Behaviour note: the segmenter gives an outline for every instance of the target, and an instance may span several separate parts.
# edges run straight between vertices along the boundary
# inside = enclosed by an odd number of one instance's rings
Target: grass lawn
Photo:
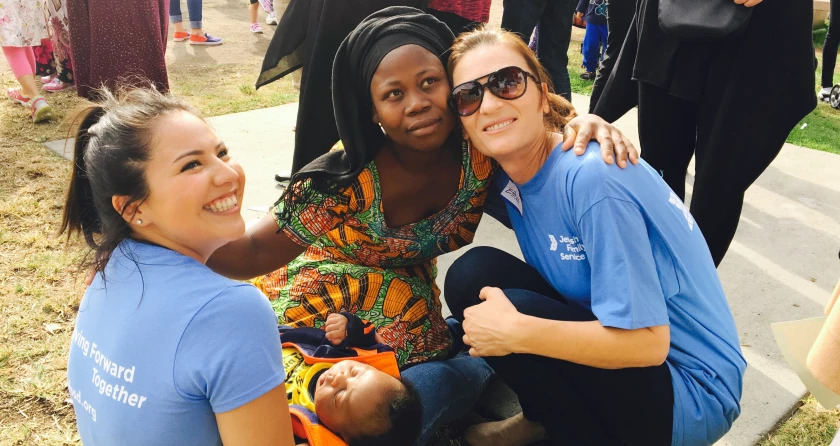
[[[80,445],[66,388],[66,354],[79,299],[84,290],[83,272],[77,268],[86,250],[80,242],[67,243],[55,235],[62,211],[65,185],[70,173],[70,164],[45,148],[43,142],[66,138],[68,129],[64,119],[85,102],[70,91],[50,94],[49,99],[56,111],[56,119],[50,123],[34,126],[25,110],[6,100],[0,101],[0,304],[0,445]],[[187,99],[207,117],[273,106],[297,100],[297,93],[287,78],[254,92],[253,86],[260,62],[259,52],[247,46],[247,51],[225,59],[220,52],[208,52],[219,60],[199,64],[182,55],[177,63],[170,63],[170,79],[173,92]],[[769,445],[828,444],[840,420],[840,412],[823,410],[811,399],[805,399],[802,407],[763,443]],[[801,134],[793,133],[791,142],[824,150],[837,149],[840,112],[822,105],[803,121],[809,124]],[[582,33],[575,32],[569,53],[569,69],[574,92],[589,94],[592,82],[579,79],[581,58],[579,49]],[[233,14],[215,7],[224,2],[209,0],[205,2],[206,22],[217,24],[212,31],[216,33],[222,21]],[[242,33],[222,32],[228,40],[221,50],[235,50],[236,38],[248,42],[247,22],[240,21]],[[6,66],[0,63],[0,88],[16,87],[17,83]],[[458,444],[457,432],[440,435],[438,444]],[[229,6],[245,15],[245,3]],[[238,63],[223,63],[233,59]]]

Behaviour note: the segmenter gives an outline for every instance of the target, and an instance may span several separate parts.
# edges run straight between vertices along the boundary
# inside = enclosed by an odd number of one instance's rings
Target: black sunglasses
[[[454,87],[450,95],[450,103],[454,110],[462,117],[471,115],[479,109],[483,99],[485,86],[492,94],[502,99],[509,100],[517,99],[525,93],[527,86],[527,78],[531,77],[535,82],[540,83],[536,76],[516,66],[509,66],[489,74],[486,83],[482,84],[476,80],[466,82]]]

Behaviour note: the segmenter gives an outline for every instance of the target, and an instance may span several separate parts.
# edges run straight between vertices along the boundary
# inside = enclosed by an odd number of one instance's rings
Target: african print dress
[[[441,314],[440,291],[436,284],[436,256],[456,250],[471,242],[481,217],[490,177],[495,168],[492,160],[464,145],[461,176],[458,192],[441,211],[415,223],[395,228],[386,226],[382,205],[379,176],[375,163],[370,162],[349,187],[335,194],[322,194],[312,191],[315,199],[296,207],[290,224],[280,224],[281,231],[293,240],[307,248],[303,254],[281,269],[255,280],[255,285],[267,295],[281,322],[297,327],[308,326],[321,327],[330,313],[348,311],[375,324],[384,341],[395,350],[400,367],[446,356],[451,343],[450,334]],[[275,218],[282,210],[282,200],[275,209]]]

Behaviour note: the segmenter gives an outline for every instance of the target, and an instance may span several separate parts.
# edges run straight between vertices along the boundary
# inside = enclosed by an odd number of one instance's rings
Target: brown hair
[[[170,112],[181,111],[198,114],[193,108],[176,98],[150,88],[146,89],[130,89],[116,93],[104,89],[96,92],[99,103],[87,107],[80,112],[73,121],[79,123],[75,133],[74,162],[59,233],[67,233],[68,237],[80,232],[94,252],[93,266],[96,270],[102,272],[113,250],[125,239],[131,236],[132,230],[123,217],[130,204],[144,201],[150,193],[145,173],[146,164],[149,158],[152,132],[157,124],[157,118]],[[119,212],[113,208],[112,198],[116,194],[130,197]]]
[[[544,124],[549,131],[562,132],[566,123],[577,115],[571,103],[561,96],[554,93],[554,88],[550,77],[533,52],[517,34],[504,30],[490,27],[485,24],[472,31],[463,33],[458,36],[453,44],[448,61],[447,68],[451,84],[453,70],[466,53],[483,45],[492,45],[503,44],[508,46],[522,56],[530,69],[540,82],[548,85],[549,92],[546,96],[550,109],[549,113],[544,115]]]

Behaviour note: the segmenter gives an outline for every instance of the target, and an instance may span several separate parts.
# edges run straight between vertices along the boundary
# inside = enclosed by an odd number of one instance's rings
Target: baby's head
[[[366,364],[351,360],[346,360],[337,363],[321,375],[317,382],[314,398],[316,412],[321,422],[328,428],[340,436],[350,445],[394,445],[413,444],[419,433],[422,413],[419,396],[413,387],[392,376]]]

